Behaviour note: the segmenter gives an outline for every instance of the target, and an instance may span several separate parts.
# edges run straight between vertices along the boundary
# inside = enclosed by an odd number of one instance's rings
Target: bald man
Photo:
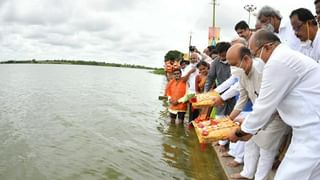
[[[249,43],[250,50],[254,56],[259,56],[266,64],[263,71],[263,76],[259,96],[256,100],[252,111],[243,122],[240,128],[230,135],[229,139],[234,142],[248,134],[253,135],[257,133],[270,122],[270,118],[276,109],[285,123],[292,127],[292,140],[287,152],[276,173],[275,180],[281,180],[285,179],[296,180],[305,179],[312,180],[316,180],[320,179],[320,155],[319,151],[320,147],[320,85],[319,81],[320,73],[320,66],[311,58],[291,49],[287,46],[281,43],[278,37],[269,31],[263,30],[259,30],[253,36]]]
[[[199,73],[198,68],[197,70],[196,66],[200,60],[199,58],[199,54],[195,52],[192,52],[190,58],[190,64],[187,66],[186,67],[182,74],[182,75],[181,79],[187,82],[187,94],[195,94],[196,92],[196,85],[195,83],[196,77]],[[188,103],[189,113],[189,123],[196,118],[199,114],[199,110],[197,109],[192,110],[192,106],[191,103]]]
[[[239,83],[241,71],[241,69],[231,66],[231,76],[225,81],[213,90],[220,94],[220,96],[214,99],[214,103],[212,103],[216,106],[220,106],[226,101],[231,98],[236,97],[239,95]],[[244,149],[244,142],[230,143],[229,146],[229,150],[230,151],[226,152],[226,147],[227,141],[219,141],[220,149],[223,153],[222,157],[226,157],[230,156],[234,157],[234,160],[229,162],[227,165],[231,167],[236,167],[243,163]],[[246,105],[246,107],[237,118],[244,118],[252,109],[252,104],[250,100]],[[239,37],[231,41],[231,45],[238,43],[242,44],[243,45],[247,47],[248,43],[243,37]]]
[[[270,123],[263,127],[261,131],[254,135],[252,137],[245,145],[244,166],[242,172],[229,176],[234,179],[250,179],[254,178],[257,180],[262,180],[267,179],[269,173],[273,165],[274,159],[278,152],[283,135],[287,132],[287,127],[280,118],[278,113],[274,113],[271,118]],[[230,118],[233,119],[242,111],[247,101],[250,100],[254,104],[259,94],[263,68],[264,66],[261,60],[252,59],[250,50],[242,45],[240,44],[235,44],[227,51],[227,58],[230,65],[235,66],[244,70],[240,77],[240,96],[234,109],[230,114]]]

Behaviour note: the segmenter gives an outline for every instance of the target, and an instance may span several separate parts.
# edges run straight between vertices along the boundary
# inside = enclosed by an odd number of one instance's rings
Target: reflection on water
[[[20,65],[0,65],[0,180],[85,180],[142,179],[224,179],[224,175],[219,168],[219,164],[213,151],[208,147],[206,152],[201,152],[195,133],[182,126],[178,126],[169,123],[167,110],[157,96],[162,95],[165,81],[162,76],[152,74],[145,70],[107,67],[64,65],[46,65],[22,64]]]
[[[158,129],[164,134],[162,144],[163,149],[162,158],[169,166],[182,170],[172,176],[175,179],[187,178],[202,179],[227,179],[223,173],[216,157],[216,155],[209,145],[208,146],[206,151],[204,152],[201,151],[199,143],[195,133],[193,129],[189,129],[182,125],[176,125],[168,122],[166,125]]]

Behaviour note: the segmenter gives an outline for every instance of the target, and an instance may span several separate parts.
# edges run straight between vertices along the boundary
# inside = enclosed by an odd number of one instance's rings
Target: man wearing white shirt
[[[289,48],[285,45],[281,44],[279,39],[271,32],[264,30],[260,30],[255,33],[250,41],[250,49],[254,56],[260,55],[263,60],[266,64],[263,71],[263,75],[260,92],[252,111],[244,121],[239,129],[230,134],[229,138],[232,142],[240,139],[247,140],[254,134],[265,127],[269,122],[270,117],[276,109],[285,123],[292,127],[293,131],[292,141],[285,156],[276,173],[275,180],[281,180],[285,179],[296,180],[306,179],[311,180],[315,180],[320,179],[320,153],[318,152],[320,148],[320,85],[319,81],[320,73],[320,66],[312,59],[300,53]]]
[[[199,55],[195,52],[193,52],[190,57],[190,64],[187,66],[186,67],[182,75],[182,78],[187,81],[188,87],[188,93],[195,93],[195,79],[199,72],[198,71],[196,67],[196,66],[199,61]]]
[[[272,167],[276,155],[280,146],[283,135],[287,132],[287,127],[279,117],[278,113],[274,113],[269,124],[255,135],[245,144],[244,161],[243,170],[239,173],[234,174],[229,177],[236,179],[244,178],[251,179],[254,177],[257,180],[266,180]],[[259,94],[263,68],[264,68],[264,63],[259,60],[252,58],[249,48],[236,44],[230,48],[227,54],[228,60],[231,65],[239,67],[244,71],[240,77],[240,96],[234,109],[230,115],[230,118],[233,119],[242,111],[247,101],[251,100],[254,104]]]
[[[313,59],[317,62],[319,63],[320,59],[320,31],[318,31],[318,28],[316,19],[312,13],[307,9],[303,8],[299,8],[291,12],[290,18],[292,26],[296,36],[300,39],[300,46],[298,50],[299,51],[307,56],[311,57]]]
[[[280,38],[281,42],[287,45],[291,48],[295,50],[297,50],[299,47],[300,42],[298,38],[295,36],[290,23],[289,20],[286,23],[283,19],[279,11],[269,6],[263,6],[259,11],[257,15],[257,21],[262,28],[267,29],[273,32]]]
[[[198,68],[197,70],[196,66],[199,61],[199,57],[198,53],[194,52],[193,51],[190,57],[190,63],[185,69],[182,74],[182,76],[181,78],[187,82],[187,94],[195,94],[196,92],[196,87],[195,83],[196,77],[199,73]],[[192,107],[190,103],[188,104],[189,110],[189,122],[190,122],[196,118],[199,114],[199,110],[196,110],[192,111]]]
[[[246,22],[242,20],[243,21],[238,22],[235,26],[235,28],[234,28],[237,33],[239,36],[240,37],[244,38],[246,41],[250,41],[249,40],[252,34],[252,32],[249,27],[249,26]]]
[[[216,106],[221,106],[224,102],[225,101],[231,98],[235,97],[239,95],[239,83],[241,72],[242,72],[240,68],[238,68],[231,66],[230,68],[231,72],[231,76],[221,84],[213,90],[220,94],[220,97],[215,99],[214,104]],[[230,143],[229,146],[229,151],[222,154],[223,157],[227,157],[230,156],[234,157],[234,160],[229,162],[228,163],[227,165],[231,167],[235,167],[243,163],[244,150],[244,146],[245,142],[238,142],[236,143]],[[231,41],[231,45],[238,43],[242,44],[243,45],[247,47],[248,43],[245,39],[241,37],[237,37]],[[248,102],[246,106],[246,107],[241,115],[239,115],[239,118],[244,118],[247,114],[248,112],[252,110],[252,103]],[[220,149],[220,151],[224,151],[227,141],[219,141]]]
[[[319,25],[320,23],[320,0],[315,0],[314,2],[316,14],[317,14],[317,21]]]

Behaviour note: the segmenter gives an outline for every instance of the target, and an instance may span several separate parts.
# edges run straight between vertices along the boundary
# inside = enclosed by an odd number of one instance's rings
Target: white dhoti
[[[235,143],[232,143],[230,142],[228,154],[234,157],[234,161],[238,162],[239,164],[243,163],[244,153],[245,141],[239,141]]]
[[[284,134],[286,134],[288,130],[288,126],[280,119],[278,113],[274,113],[271,118],[273,118],[268,125],[264,129],[260,131],[255,135],[247,142],[245,146],[244,165],[243,171],[240,174],[245,177],[251,178],[255,177],[255,180],[264,180],[268,178],[268,175],[272,167],[275,157],[278,153],[279,148],[283,139]]]
[[[252,179],[253,177],[257,180],[266,180],[271,169],[276,155],[277,155],[278,151],[276,150],[265,150],[261,148],[251,139],[245,145],[244,165],[241,173],[241,176],[246,177]]]
[[[293,133],[291,143],[284,158],[279,167],[276,174],[275,179],[276,180],[290,179],[291,180],[320,180],[320,152],[319,154],[320,146],[320,124],[315,125],[310,125],[307,127],[293,127]]]
[[[239,141],[235,143],[230,142],[229,149],[228,155],[229,154],[234,157],[234,161],[235,161],[241,164],[242,163],[243,163],[244,154],[245,144],[247,142],[241,141]],[[242,111],[237,117],[238,118],[244,118],[251,112],[246,111]]]

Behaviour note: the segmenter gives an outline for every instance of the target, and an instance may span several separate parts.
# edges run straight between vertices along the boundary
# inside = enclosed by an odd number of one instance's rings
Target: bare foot
[[[241,176],[241,174],[239,173],[234,174],[230,175],[230,178],[233,179],[250,179],[248,178]]]
[[[230,160],[227,164],[227,166],[232,167],[238,167],[241,163],[236,162],[238,161],[233,160],[231,162]]]
[[[233,157],[227,152],[223,152],[221,155],[221,157]]]
[[[224,145],[220,145],[219,149],[220,150],[218,151],[222,153],[227,151],[226,147]]]
[[[179,120],[176,120],[175,124],[178,125],[183,124],[183,120],[177,119]]]
[[[213,142],[212,145],[213,147],[218,146],[219,146],[219,143],[217,142]]]

